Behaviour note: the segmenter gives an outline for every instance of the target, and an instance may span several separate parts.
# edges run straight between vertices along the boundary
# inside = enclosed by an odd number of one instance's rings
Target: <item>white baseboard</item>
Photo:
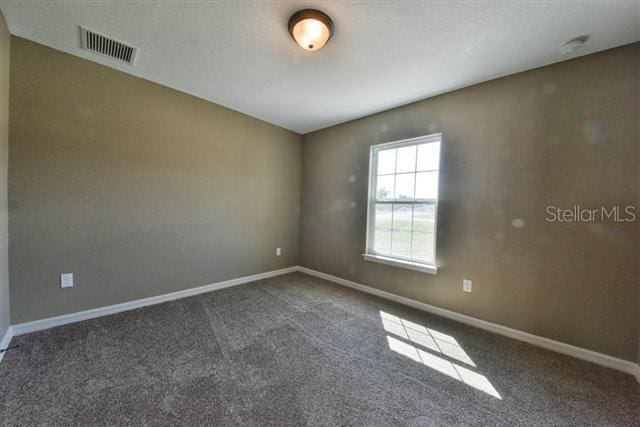
[[[0,341],[0,349],[4,349],[8,348],[13,337],[13,329],[10,325],[4,335]],[[0,362],[3,359],[5,352],[0,352]]]
[[[564,343],[485,321],[414,300],[335,276],[300,266],[295,266],[225,281],[166,294],[54,317],[14,325],[10,326],[0,342],[0,348],[8,347],[12,337],[90,319],[100,317],[192,296],[263,279],[298,271],[367,293],[466,324],[557,352],[565,354],[634,375],[640,383],[640,366],[635,363]],[[0,353],[1,362],[4,353]]]
[[[578,347],[532,334],[475,318],[404,297],[345,279],[304,267],[298,267],[298,271],[367,293],[424,311],[505,336],[553,351],[564,354],[634,375],[640,383],[640,366],[635,363],[586,349]]]
[[[103,307],[88,310],[39,320],[12,325],[12,331],[15,336],[47,329],[59,326],[131,310],[143,307],[162,303],[187,297],[217,290],[242,284],[297,271],[298,267],[294,266],[286,268],[220,282],[199,287],[187,289],[175,292]]]

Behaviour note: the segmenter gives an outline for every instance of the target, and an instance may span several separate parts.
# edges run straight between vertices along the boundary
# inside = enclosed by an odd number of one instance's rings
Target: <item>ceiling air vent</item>
[[[114,59],[118,61],[133,65],[136,55],[138,49],[137,48],[116,40],[112,38],[80,26],[81,40],[81,47],[86,50]]]

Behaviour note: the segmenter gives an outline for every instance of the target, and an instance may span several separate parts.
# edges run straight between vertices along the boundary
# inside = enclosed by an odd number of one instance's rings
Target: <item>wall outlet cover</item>
[[[472,292],[472,281],[468,279],[463,279],[463,291],[466,292]]]
[[[73,287],[73,281],[74,281],[73,277],[73,273],[67,273],[65,274],[61,274],[60,279],[60,284],[61,288],[64,288]]]

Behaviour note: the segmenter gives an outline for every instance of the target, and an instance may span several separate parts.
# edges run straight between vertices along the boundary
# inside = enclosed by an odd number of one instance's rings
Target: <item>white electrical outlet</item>
[[[279,248],[276,248],[276,256],[281,256],[282,253],[281,248],[277,247]]]
[[[468,279],[463,279],[463,291],[466,292],[472,292],[472,281]]]
[[[74,281],[73,277],[73,273],[68,273],[64,274],[61,274],[60,279],[60,287],[63,288],[73,287],[73,283]]]

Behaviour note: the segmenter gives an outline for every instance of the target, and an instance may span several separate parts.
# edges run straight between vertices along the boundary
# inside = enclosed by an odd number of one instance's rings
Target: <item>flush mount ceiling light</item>
[[[333,22],[326,14],[318,10],[312,9],[304,9],[293,14],[289,20],[288,26],[289,32],[298,45],[300,45],[304,50],[314,51],[318,50],[324,46],[332,36],[333,30]]]

